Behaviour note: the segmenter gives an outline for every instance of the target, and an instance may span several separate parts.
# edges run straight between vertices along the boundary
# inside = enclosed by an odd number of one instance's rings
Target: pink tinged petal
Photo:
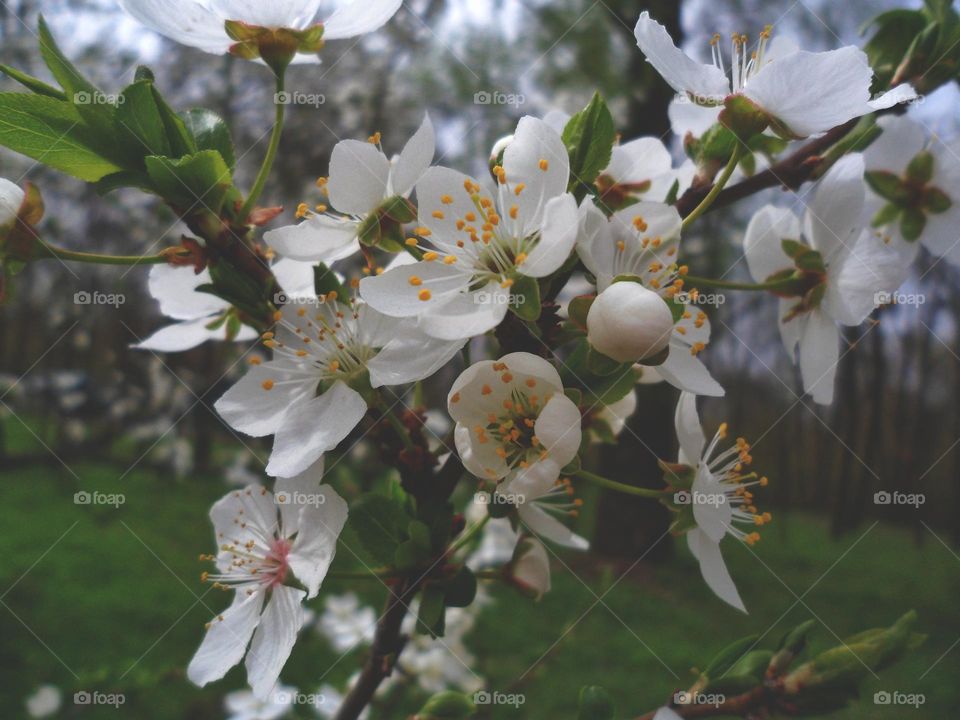
[[[403,332],[384,346],[376,356],[367,362],[372,387],[376,388],[387,385],[398,385],[424,379],[432,375],[449,362],[467,342],[466,338],[450,341],[436,339],[427,335],[411,322],[406,320],[403,327]],[[395,325],[397,320],[391,320]]]
[[[678,389],[698,395],[718,397],[724,396],[725,390],[711,375],[709,371],[700,359],[692,354],[689,345],[671,340],[668,358],[656,369],[665,380]]]
[[[281,426],[276,430],[272,452],[265,472],[271,476],[290,477],[298,474],[317,461],[324,452],[334,449],[358,424],[367,411],[367,405],[362,396],[341,381],[336,381],[331,388],[319,396],[300,401],[288,409]]]
[[[647,181],[672,169],[672,157],[662,141],[654,137],[642,137],[622,145],[614,146],[611,155],[611,162],[603,172],[617,183],[638,183]]]
[[[909,102],[918,98],[919,96],[915,89],[907,83],[903,83],[877,97],[868,103],[870,110],[874,111],[886,109],[902,103]]]
[[[561,468],[571,462],[578,453],[582,437],[581,424],[581,415],[577,405],[563,394],[557,393],[546,403],[535,422],[534,431],[550,458]]]
[[[828,314],[841,324],[853,326],[861,324],[882,300],[882,295],[892,293],[898,289],[909,273],[909,264],[905,262],[903,250],[896,245],[886,243],[872,231],[863,231],[850,253],[843,258],[839,267],[831,268],[823,305]]]
[[[863,153],[866,171],[883,170],[893,172],[898,175],[902,174],[911,160],[924,149],[926,142],[926,134],[922,125],[906,116],[890,116],[879,117],[877,124],[882,130],[880,136],[869,145]]]
[[[331,155],[329,177],[327,187],[330,203],[338,212],[360,216],[365,215],[379,206],[385,198],[390,168],[389,159],[372,143],[354,140],[343,140],[335,145]]]
[[[119,0],[120,6],[131,16],[151,29],[177,42],[215,54],[226,52],[233,42],[225,33],[223,19],[196,0]]]
[[[680,138],[685,138],[689,133],[698,138],[718,122],[719,115],[722,110],[722,106],[707,106],[697,105],[684,96],[672,100],[668,107],[668,114],[673,132]]]
[[[543,544],[536,540],[528,539],[518,544],[515,556],[511,564],[511,576],[513,580],[533,593],[537,600],[550,590],[551,586],[549,557]]]
[[[677,47],[664,26],[649,17],[649,13],[645,10],[640,16],[634,31],[638,46],[649,62],[665,80],[669,84],[678,92],[687,93],[710,102],[722,102],[723,98],[730,93],[730,85],[725,73],[715,66],[702,64],[689,57]]]
[[[793,262],[782,249],[782,239],[800,240],[801,236],[800,222],[793,212],[787,209],[766,205],[755,213],[749,222],[744,238],[744,250],[750,272],[755,281],[762,282],[779,271],[793,268]]]
[[[281,256],[299,261],[331,263],[350,256],[359,250],[357,238],[359,224],[356,220],[335,218],[327,215],[315,215],[300,223],[271,230],[264,234],[264,241]]]
[[[348,505],[330,485],[322,485],[307,491],[310,502],[300,510],[300,529],[287,560],[294,575],[307,587],[309,599],[315,597],[335,557],[338,538],[348,517]]]
[[[399,156],[393,160],[390,176],[392,194],[406,196],[424,173],[430,167],[435,151],[435,141],[434,130],[429,116],[425,116],[421,126],[405,145]]]
[[[269,697],[292,650],[305,618],[301,603],[306,594],[304,591],[281,585],[274,587],[255,633],[245,661],[248,683],[257,699],[265,699]]]
[[[427,312],[420,317],[420,327],[430,336],[444,340],[455,340],[468,338],[483,334],[499,325],[508,311],[509,292],[493,280],[480,290],[455,294],[446,302],[436,307],[428,308]]]
[[[801,51],[786,56],[764,66],[746,85],[744,93],[767,112],[788,127],[793,134],[803,137],[829,130],[849,120],[871,112],[869,90],[873,75],[865,54],[856,47],[850,46],[835,50],[817,53]]]
[[[818,184],[804,217],[804,231],[812,246],[819,251],[828,267],[851,248],[856,240],[855,232],[859,232],[862,225],[865,196],[864,162],[861,154],[846,155],[832,167]]]
[[[148,289],[152,297],[159,302],[160,312],[169,317],[180,320],[190,320],[206,317],[226,309],[230,306],[226,301],[211,294],[197,291],[198,286],[212,282],[209,271],[205,269],[198,275],[192,267],[179,267],[168,265],[155,265],[151,267],[148,279]]]
[[[252,484],[242,489],[232,491],[216,502],[212,507],[209,514],[214,530],[215,543],[219,547],[226,543],[242,545],[250,541],[263,548],[263,537],[273,537],[277,531],[278,522],[277,507],[272,494],[260,485]],[[240,514],[244,515],[247,521],[245,526],[236,522]],[[228,552],[225,556],[227,564],[235,558]]]
[[[402,4],[402,0],[355,0],[337,9],[324,23],[324,39],[328,40],[348,38],[377,30],[393,17]]]
[[[513,205],[517,205],[517,219],[513,220],[505,217],[501,220],[512,228],[519,228],[518,235],[528,235],[541,228],[545,215],[545,206],[548,201],[565,193],[568,185],[570,173],[568,153],[559,133],[540,119],[526,115],[519,122],[513,139],[504,151],[503,162],[507,186],[500,186],[502,214],[506,214]],[[521,193],[515,192],[522,186]]]
[[[499,480],[507,475],[509,468],[505,462],[496,452],[497,444],[491,440],[481,443],[473,428],[458,423],[454,432],[454,439],[457,452],[465,468],[478,478],[489,480]]]
[[[814,401],[819,404],[828,405],[832,402],[834,391],[834,382],[839,356],[839,334],[834,320],[820,309],[809,312],[809,318],[800,340],[799,355],[799,363],[805,392],[809,393]]]
[[[696,395],[688,392],[681,392],[675,412],[675,427],[682,455],[686,457],[680,461],[694,465],[698,463],[705,444],[705,439],[696,407]]]
[[[569,257],[576,244],[578,231],[578,210],[575,198],[569,192],[551,199],[546,205],[538,243],[529,253],[526,259],[518,267],[521,273],[529,277],[540,278],[551,274],[560,268]]]
[[[187,670],[187,675],[191,682],[199,686],[203,686],[212,681],[219,680],[235,665],[242,659],[248,644],[261,618],[261,609],[264,601],[265,593],[259,590],[248,596],[244,590],[235,595],[232,605],[220,615],[213,619],[199,648],[191,660]]]
[[[707,536],[695,528],[687,534],[688,545],[692,553],[699,563],[702,575],[707,584],[719,598],[740,611],[747,612],[744,604],[731,577],[721,554],[719,544],[710,540]]]
[[[254,366],[217,401],[215,408],[222,418],[236,430],[255,437],[260,437],[274,433],[284,422],[288,412],[292,406],[310,396],[315,388],[317,380],[290,379],[288,374],[289,366],[275,360],[261,365]]]
[[[430,262],[423,261],[395,267],[378,276],[371,276],[362,279],[359,287],[360,295],[372,308],[391,317],[411,317],[423,314],[444,305],[460,295],[469,285],[471,277],[456,267],[437,260]]]
[[[530,502],[519,505],[518,513],[521,524],[534,534],[559,545],[579,550],[585,550],[589,548],[589,542],[584,538],[576,534],[560,521],[545,511]]]

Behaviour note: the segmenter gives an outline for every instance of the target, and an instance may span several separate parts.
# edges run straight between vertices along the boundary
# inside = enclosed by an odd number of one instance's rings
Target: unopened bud
[[[587,316],[588,341],[598,352],[620,362],[636,362],[655,355],[667,347],[674,325],[672,313],[664,300],[656,293],[635,282],[621,281],[610,286],[601,293],[592,304]]]

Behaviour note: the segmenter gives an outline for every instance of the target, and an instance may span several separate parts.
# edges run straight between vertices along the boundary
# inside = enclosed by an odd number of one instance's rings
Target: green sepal
[[[902,202],[903,198],[902,182],[899,176],[889,171],[885,171],[876,170],[864,172],[864,179],[873,192],[885,199],[892,202]]]
[[[510,297],[508,307],[514,314],[523,320],[533,322],[540,318],[541,310],[541,302],[539,284],[536,278],[521,275],[515,279],[514,283],[510,286]]]
[[[477,580],[473,572],[467,566],[462,566],[457,573],[444,582],[444,602],[447,607],[467,607],[473,603],[477,592]]]
[[[432,638],[443,637],[445,629],[445,614],[446,610],[444,589],[439,584],[429,584],[422,590],[416,627],[417,632],[421,634],[429,634]]]
[[[903,210],[900,225],[901,233],[905,240],[910,241],[914,241],[918,239],[924,230],[927,220],[926,215],[920,210],[913,208],[907,208]]]
[[[889,224],[897,220],[901,212],[901,207],[893,203],[888,202],[875,214],[871,221],[871,226],[875,228],[881,227]]]
[[[343,285],[338,278],[335,272],[323,263],[319,263],[314,266],[314,289],[318,298],[325,298],[332,292],[336,294],[336,299],[340,302],[346,305],[350,304],[351,299],[349,288]]]
[[[908,180],[920,184],[927,184],[933,179],[935,161],[933,154],[926,150],[917,154],[908,164],[906,170],[906,176]]]

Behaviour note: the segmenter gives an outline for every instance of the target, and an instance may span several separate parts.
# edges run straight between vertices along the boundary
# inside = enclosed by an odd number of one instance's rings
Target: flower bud
[[[524,539],[517,546],[509,570],[509,581],[524,594],[535,599],[540,599],[551,587],[549,558],[542,543],[532,539]]]
[[[0,178],[0,243],[8,236],[14,227],[25,195],[22,189],[7,179]]]
[[[587,316],[588,341],[597,351],[619,362],[636,362],[655,355],[667,347],[674,325],[673,316],[665,301],[656,293],[635,282],[621,281],[610,286],[598,296],[591,306]]]

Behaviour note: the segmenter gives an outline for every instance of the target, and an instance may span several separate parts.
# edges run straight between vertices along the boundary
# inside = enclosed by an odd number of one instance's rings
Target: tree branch
[[[858,119],[854,119],[829,131],[822,136],[809,142],[790,155],[765,170],[721,191],[710,209],[726,206],[743,199],[764,189],[779,186],[796,190],[806,181],[811,179],[818,167],[818,162],[822,153],[846,136],[858,124]],[[676,206],[680,215],[685,218],[696,208],[711,191],[713,184],[690,188],[678,199]]]

